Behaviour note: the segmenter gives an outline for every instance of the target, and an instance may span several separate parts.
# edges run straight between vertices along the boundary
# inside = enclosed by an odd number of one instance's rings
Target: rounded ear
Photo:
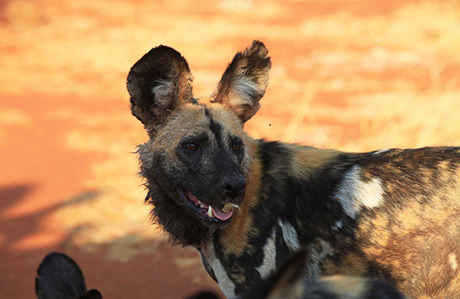
[[[83,274],[77,263],[64,253],[52,252],[45,257],[40,264],[37,270],[37,276],[35,282],[35,293],[39,299],[48,298],[76,298],[88,291],[87,290]]]
[[[211,101],[221,103],[229,108],[244,122],[248,120],[257,112],[260,107],[259,101],[264,95],[268,85],[269,75],[269,70],[271,66],[270,56],[268,57],[268,50],[262,42],[258,41],[253,41],[251,45],[242,52],[238,52],[234,57],[232,61],[228,66],[221,79],[216,90],[211,97]]]
[[[153,135],[156,127],[163,122],[168,115],[183,103],[193,100],[192,83],[193,79],[188,64],[178,51],[166,46],[159,46],[151,50],[132,66],[127,78],[127,88],[130,95],[131,108],[132,114],[140,120],[150,135]]]

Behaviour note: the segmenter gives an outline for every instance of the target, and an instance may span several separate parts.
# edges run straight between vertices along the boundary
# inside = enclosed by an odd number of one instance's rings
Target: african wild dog
[[[236,55],[225,71],[214,93],[209,98],[195,99],[192,92],[192,75],[184,58],[174,49],[164,46],[155,47],[134,64],[128,76],[127,86],[131,97],[131,111],[144,125],[151,140],[138,147],[141,172],[148,188],[148,200],[153,206],[152,215],[169,232],[172,242],[197,247],[207,272],[218,282],[226,296],[238,294],[274,272],[292,253],[305,246],[309,252],[306,276],[314,278],[324,275],[342,274],[381,278],[394,285],[410,297],[429,297],[460,298],[460,148],[445,147],[402,150],[394,149],[362,153],[352,153],[253,139],[244,133],[242,125],[256,113],[268,83],[268,74],[271,64],[267,49],[261,42],[255,41],[248,49]]]

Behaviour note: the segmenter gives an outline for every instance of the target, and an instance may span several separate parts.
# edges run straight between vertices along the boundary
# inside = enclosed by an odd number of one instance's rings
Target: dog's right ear
[[[268,85],[269,75],[269,70],[271,66],[270,57],[268,57],[268,50],[262,42],[258,41],[253,41],[251,45],[242,52],[237,53],[225,71],[216,89],[211,97],[211,102],[220,103],[229,108],[238,116],[243,123],[250,119],[256,113],[260,107],[259,101],[264,95]]]
[[[171,112],[183,103],[193,100],[192,83],[193,79],[188,64],[178,51],[166,46],[159,46],[151,50],[132,66],[127,78],[127,88],[130,95],[131,109],[133,115],[141,121],[149,134],[153,136],[158,125],[162,123]]]

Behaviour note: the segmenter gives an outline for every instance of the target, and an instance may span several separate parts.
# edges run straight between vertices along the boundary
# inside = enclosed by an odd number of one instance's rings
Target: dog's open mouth
[[[179,193],[181,197],[187,206],[197,213],[200,218],[203,219],[219,223],[228,221],[232,216],[234,212],[234,208],[240,208],[237,204],[228,202],[224,204],[218,205],[208,205],[204,203],[199,200],[189,191],[183,188]]]

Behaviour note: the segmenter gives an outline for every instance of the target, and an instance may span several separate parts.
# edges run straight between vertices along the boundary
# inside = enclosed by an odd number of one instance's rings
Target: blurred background
[[[236,51],[241,51],[255,39],[263,41],[269,49],[272,62],[270,84],[258,115],[245,125],[252,137],[282,140],[320,147],[332,147],[347,151],[366,151],[381,148],[460,144],[460,7],[459,1],[295,0],[182,0],[178,1],[60,0],[0,0],[0,182],[0,298],[33,298],[35,271],[42,257],[50,251],[66,252],[78,262],[85,273],[88,287],[97,287],[107,298],[182,298],[204,288],[217,290],[216,284],[206,274],[194,249],[169,246],[164,233],[149,221],[149,208],[143,204],[146,193],[137,174],[136,145],[147,140],[143,127],[131,114],[125,84],[129,68],[152,47],[162,44],[174,47],[187,59],[195,78],[195,96],[210,94]]]

